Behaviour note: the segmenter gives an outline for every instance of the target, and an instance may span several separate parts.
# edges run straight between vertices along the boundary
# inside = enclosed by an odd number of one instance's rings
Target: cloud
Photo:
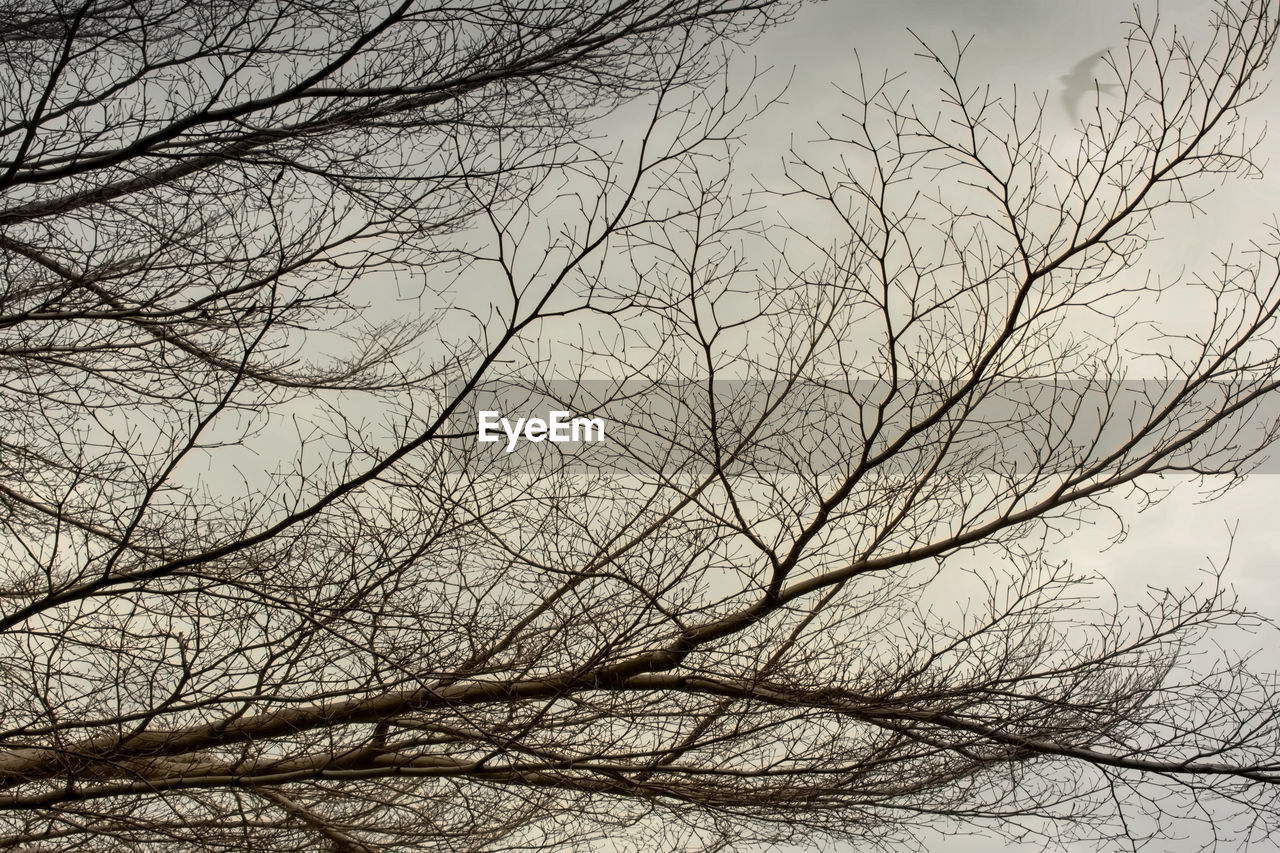
[[[1073,66],[1069,74],[1061,75],[1060,80],[1064,87],[1061,94],[1063,103],[1067,113],[1073,119],[1077,117],[1080,100],[1089,92],[1111,92],[1119,90],[1119,83],[1100,83],[1094,70],[1107,55],[1106,51],[1099,53],[1092,53]]]

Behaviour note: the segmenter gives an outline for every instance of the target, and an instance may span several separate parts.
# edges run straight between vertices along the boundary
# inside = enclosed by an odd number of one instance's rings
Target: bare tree
[[[1183,816],[1241,830],[1240,842],[1275,832],[1280,739],[1275,684],[1239,661],[1196,658],[1207,631],[1257,623],[1220,582],[1108,606],[1089,579],[1046,557],[1045,539],[1172,473],[1243,476],[1276,433],[1278,249],[1259,245],[1190,281],[1156,285],[1139,266],[1163,208],[1196,203],[1217,176],[1257,170],[1238,114],[1255,97],[1277,33],[1270,0],[1224,2],[1197,46],[1140,15],[1096,88],[1117,86],[1064,159],[1040,139],[1040,118],[961,82],[962,51],[926,54],[945,87],[937,109],[917,105],[891,81],[852,93],[848,127],[827,129],[835,155],[798,151],[774,200],[806,222],[780,231],[756,196],[735,191],[729,163],[739,128],[760,108],[723,68],[724,40],[747,38],[788,11],[764,0],[579,3],[102,3],[0,8],[3,86],[0,515],[4,525],[0,657],[0,803],[6,848],[132,850],[719,849],[821,835],[896,849],[944,818],[1012,834],[1080,831],[1130,847],[1180,830]],[[604,424],[604,442],[478,442],[481,411],[512,417],[560,411]],[[1201,327],[1129,335],[1131,313],[1165,287],[1201,291],[1210,308]],[[1135,366],[1160,368],[1158,382],[1119,382]],[[608,113],[623,131],[613,141],[589,120]]]

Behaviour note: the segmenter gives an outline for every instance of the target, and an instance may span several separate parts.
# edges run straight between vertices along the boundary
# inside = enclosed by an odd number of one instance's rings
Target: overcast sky
[[[773,92],[790,76],[792,81],[782,101],[749,127],[735,163],[739,181],[755,179],[769,186],[781,178],[780,164],[791,145],[802,148],[820,135],[819,121],[834,131],[850,103],[839,87],[856,88],[858,69],[872,81],[899,72],[923,113],[935,107],[940,79],[917,55],[921,39],[944,55],[970,39],[963,74],[970,87],[991,84],[992,92],[1034,107],[1037,97],[1045,104],[1046,135],[1055,146],[1073,147],[1073,128],[1094,103],[1091,91],[1073,91],[1061,78],[1087,79],[1090,58],[1122,47],[1131,6],[1111,0],[964,0],[829,0],[807,6],[795,20],[764,35],[738,63],[746,70],[754,60],[773,69],[759,84],[761,95]],[[1235,530],[1227,576],[1251,607],[1280,619],[1280,574],[1276,570],[1280,539],[1273,531],[1275,475],[1256,476],[1209,505],[1191,483],[1182,483],[1166,501],[1139,514],[1137,501],[1117,495],[1112,500],[1131,526],[1127,540],[1113,545],[1116,525],[1100,523],[1082,526],[1057,546],[1056,558],[1070,558],[1081,571],[1098,571],[1125,601],[1140,602],[1145,586],[1178,587],[1201,582],[1205,568],[1221,564],[1228,554],[1229,532]],[[1221,189],[1200,215],[1171,211],[1147,261],[1163,274],[1211,260],[1211,253],[1252,238],[1264,239],[1280,184],[1279,130],[1264,146],[1277,169],[1265,181],[1235,182]],[[924,840],[930,850],[963,853],[1006,849],[1019,852],[1045,849],[1037,844],[1009,845],[978,835],[950,837],[941,834]],[[1162,15],[1195,33],[1208,34],[1204,0],[1163,0]],[[1278,109],[1275,92],[1248,113],[1259,124]],[[1260,639],[1236,636],[1242,648]],[[1165,303],[1177,322],[1178,305]],[[1049,849],[1092,850],[1092,845]],[[797,852],[823,849],[816,843]]]
[[[1121,48],[1132,6],[1107,0],[1072,2],[1040,0],[834,0],[806,7],[795,21],[764,36],[752,53],[781,76],[795,70],[785,101],[749,132],[742,161],[752,173],[768,180],[789,141],[803,142],[816,138],[815,121],[834,122],[848,103],[835,84],[854,86],[860,60],[863,73],[878,80],[885,71],[900,73],[922,107],[933,107],[939,80],[914,53],[920,48],[912,32],[942,53],[953,47],[953,33],[962,41],[974,37],[966,56],[967,81],[974,86],[990,82],[993,93],[1012,97],[1015,87],[1020,104],[1031,106],[1036,95],[1044,98],[1046,126],[1056,145],[1073,145],[1071,130],[1080,117],[1068,112],[1073,93],[1079,111],[1092,108],[1093,94],[1066,91],[1062,78],[1087,69],[1089,57]],[[1280,482],[1274,474],[1256,475],[1211,504],[1198,503],[1204,497],[1186,482],[1161,504],[1138,515],[1135,501],[1116,500],[1131,524],[1127,540],[1108,548],[1115,526],[1085,526],[1058,547],[1080,568],[1099,571],[1128,601],[1139,601],[1145,585],[1180,587],[1203,580],[1203,570],[1227,559],[1230,530],[1235,532],[1227,576],[1251,607],[1280,619],[1279,536],[1275,528],[1275,492]],[[1170,216],[1149,261],[1164,273],[1185,266],[1190,270],[1232,245],[1267,237],[1266,225],[1276,214],[1273,200],[1280,196],[1280,130],[1264,143],[1264,157],[1275,166],[1263,181],[1228,183],[1208,205],[1203,216]],[[1207,4],[1201,0],[1163,0],[1161,15],[1202,40],[1208,33]],[[1038,850],[1042,845],[1003,845],[988,838],[929,838],[929,849],[957,853],[997,849]],[[1280,114],[1273,91],[1246,114],[1252,127]],[[1229,637],[1243,649],[1271,638]],[[1267,665],[1275,668],[1280,659],[1272,652]],[[1181,849],[1198,849],[1192,838]]]

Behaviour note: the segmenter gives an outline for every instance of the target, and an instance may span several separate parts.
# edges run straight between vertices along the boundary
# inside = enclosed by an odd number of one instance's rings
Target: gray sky
[[[920,48],[911,31],[941,52],[973,36],[964,64],[970,85],[991,84],[993,94],[1012,97],[1015,87],[1020,105],[1031,106],[1037,94],[1046,100],[1045,124],[1055,146],[1072,146],[1071,129],[1077,118],[1068,114],[1061,79],[1089,56],[1121,48],[1132,6],[1107,0],[1068,2],[1040,0],[834,0],[806,7],[795,21],[764,36],[753,53],[782,77],[794,67],[794,79],[783,103],[748,135],[742,163],[765,182],[776,175],[778,157],[791,141],[803,143],[816,137],[815,121],[834,122],[849,103],[833,84],[854,85],[859,62],[868,79],[900,71],[921,107],[934,108],[938,79],[914,53]],[[1181,483],[1167,500],[1139,514],[1136,501],[1114,500],[1129,522],[1129,537],[1112,547],[1113,525],[1083,526],[1057,548],[1081,570],[1097,570],[1128,601],[1141,601],[1145,586],[1175,587],[1198,583],[1204,569],[1230,558],[1226,576],[1250,606],[1271,618],[1280,618],[1280,542],[1275,523],[1276,474],[1256,475],[1209,504],[1190,482]],[[1212,261],[1211,253],[1267,236],[1266,224],[1275,216],[1274,198],[1280,197],[1280,165],[1261,181],[1229,183],[1205,204],[1205,214],[1193,217],[1184,211],[1168,217],[1161,231],[1164,241],[1152,247],[1148,262],[1163,273]],[[1198,0],[1164,0],[1161,15],[1196,34],[1207,34],[1209,4]],[[1039,844],[1010,845],[979,837],[940,836],[925,840],[930,849],[958,853],[1003,849],[1022,851],[1045,849]],[[1252,128],[1280,114],[1276,91],[1270,93],[1247,113]],[[1240,634],[1224,640],[1238,643],[1241,651],[1267,643],[1267,638]],[[1171,319],[1195,319],[1193,306],[1163,304]],[[1264,142],[1262,160],[1278,164],[1277,134]],[[1198,849],[1197,839],[1189,838],[1180,846],[1151,848],[1174,851]],[[1273,650],[1258,662],[1280,669],[1280,657]],[[1080,110],[1092,108],[1092,91],[1077,100]],[[1050,849],[1095,849],[1091,846]]]
[[[859,70],[872,81],[898,72],[924,112],[935,107],[939,81],[927,62],[915,56],[920,47],[916,35],[943,54],[972,37],[964,67],[969,86],[991,85],[993,94],[1016,98],[1028,108],[1038,95],[1045,104],[1045,127],[1053,145],[1070,149],[1077,117],[1069,114],[1061,80],[1090,56],[1121,47],[1130,5],[1106,0],[1072,2],[1037,0],[832,0],[807,6],[793,22],[767,33],[740,62],[748,68],[752,57],[774,70],[758,85],[761,93],[773,92],[790,73],[793,79],[783,101],[750,127],[736,161],[739,184],[754,178],[768,185],[781,179],[779,163],[790,145],[803,146],[819,136],[818,121],[835,131],[849,102],[837,87],[855,87]],[[1130,522],[1129,538],[1113,546],[1114,524],[1083,525],[1057,546],[1055,557],[1071,559],[1080,570],[1100,572],[1125,601],[1140,601],[1146,586],[1177,587],[1198,582],[1205,567],[1221,564],[1228,551],[1228,530],[1236,531],[1227,576],[1251,607],[1280,619],[1280,573],[1275,572],[1280,542],[1273,530],[1273,494],[1280,480],[1270,475],[1255,477],[1209,505],[1196,503],[1200,496],[1192,484],[1183,482],[1166,501],[1140,514],[1136,503],[1117,496],[1112,502]],[[1265,235],[1264,223],[1275,213],[1270,200],[1280,196],[1280,168],[1268,180],[1228,185],[1207,203],[1204,216],[1171,211],[1159,242],[1147,259],[1165,273],[1208,259],[1211,250],[1224,251],[1232,242]],[[1004,849],[1020,852],[1045,849],[1039,843],[1008,846],[979,835],[949,837],[943,832],[924,840],[930,850],[963,853]],[[1161,13],[1196,32],[1207,32],[1203,0],[1164,0]],[[1259,122],[1279,111],[1274,93],[1250,112]],[[1192,308],[1166,303],[1172,319],[1195,319]],[[1084,92],[1074,103],[1082,110],[1092,108],[1092,93]],[[205,476],[238,479],[226,466]],[[281,421],[269,428],[288,431],[292,425]],[[1234,637],[1245,647],[1257,638]],[[1276,141],[1266,142],[1269,152],[1276,155]]]

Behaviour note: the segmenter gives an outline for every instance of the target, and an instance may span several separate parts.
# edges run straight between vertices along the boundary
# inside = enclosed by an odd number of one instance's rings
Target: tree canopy
[[[1051,557],[1046,540],[1167,476],[1243,477],[1276,436],[1278,244],[1207,260],[1199,276],[1164,283],[1144,274],[1163,208],[1194,203],[1225,177],[1257,174],[1256,139],[1240,120],[1259,93],[1279,22],[1271,0],[1223,1],[1202,32],[1184,33],[1137,9],[1123,48],[1096,61],[1090,112],[1068,157],[1042,138],[1045,100],[1019,103],[965,78],[964,51],[921,48],[936,87],[922,97],[898,78],[865,76],[821,146],[789,153],[786,184],[759,191],[733,169],[743,126],[768,119],[768,98],[727,66],[731,51],[795,10],[769,0],[142,2],[0,4],[0,846],[20,850],[711,850],[824,838],[898,850],[943,819],[1004,833],[1080,833],[1126,849],[1184,831],[1185,820],[1231,821],[1243,843],[1276,831],[1280,736],[1275,678],[1230,656],[1203,658],[1213,631],[1260,624],[1220,577],[1130,603],[1099,596],[1096,580]],[[603,441],[478,441],[484,413],[600,423]],[[1133,332],[1155,298],[1194,291],[1208,308],[1200,323]]]

